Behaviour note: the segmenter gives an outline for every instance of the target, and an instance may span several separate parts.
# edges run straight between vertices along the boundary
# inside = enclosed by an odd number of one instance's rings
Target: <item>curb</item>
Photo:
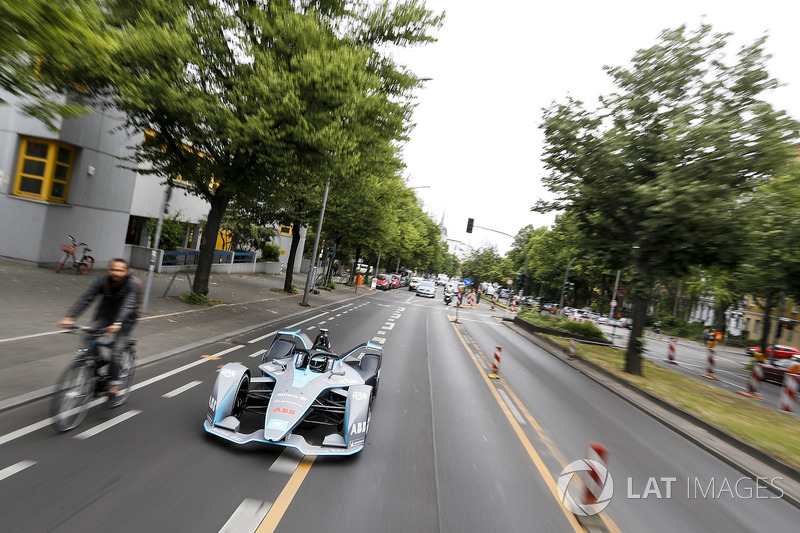
[[[738,438],[715,425],[671,404],[660,398],[630,383],[586,359],[576,355],[575,359],[586,366],[672,413],[712,434],[729,445],[750,456],[754,459],[784,475],[796,483],[800,483],[800,470],[779,460],[760,449]],[[515,325],[502,322],[509,328],[532,341],[538,346],[572,367],[630,404],[722,461],[736,470],[752,478],[762,477],[690,433],[678,427],[617,390],[568,359],[568,354],[563,348],[533,334],[523,331]],[[785,490],[770,485],[766,488],[800,510],[800,496],[791,495]]]
[[[205,344],[217,342],[233,336],[240,335],[259,328],[268,326],[282,320],[299,316],[312,311],[343,304],[347,302],[368,295],[354,296],[337,301],[311,308],[305,308],[296,312],[280,316],[269,321],[256,324],[233,331],[227,332],[193,342],[137,361],[136,368],[142,367],[199,347]],[[29,392],[0,402],[0,413],[50,396],[55,392],[55,384],[38,390]],[[247,302],[240,304],[219,304],[219,306],[227,306],[244,305],[253,302]],[[194,309],[182,312],[169,314],[163,316],[172,316],[183,313],[194,312]],[[63,333],[62,331],[56,331],[52,334]]]

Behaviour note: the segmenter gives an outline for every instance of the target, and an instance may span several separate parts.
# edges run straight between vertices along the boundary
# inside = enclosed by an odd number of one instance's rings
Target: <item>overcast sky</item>
[[[414,119],[416,126],[404,150],[409,186],[416,187],[424,208],[438,220],[444,215],[449,237],[477,247],[495,244],[502,255],[511,247],[512,238],[478,228],[470,235],[465,232],[468,217],[475,218],[475,225],[514,235],[529,223],[536,227],[553,225],[554,215],[540,215],[530,211],[537,198],[547,194],[541,185],[543,140],[538,128],[544,107],[569,95],[593,106],[599,96],[613,90],[603,66],[628,65],[636,50],[655,45],[662,30],[684,24],[694,30],[703,22],[711,24],[715,32],[731,32],[736,49],[768,33],[766,49],[773,56],[768,65],[770,75],[786,85],[769,98],[774,105],[800,120],[800,31],[798,27],[800,5],[791,0],[731,1],[707,0],[656,2],[626,0],[553,2],[527,1],[427,0],[428,8],[447,13],[438,43],[396,54],[397,59],[411,68],[418,76],[434,78],[420,91]]]

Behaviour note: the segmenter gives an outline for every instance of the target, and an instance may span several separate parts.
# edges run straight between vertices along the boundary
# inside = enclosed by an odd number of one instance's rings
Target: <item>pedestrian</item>
[[[708,328],[705,328],[703,334],[703,342],[705,345],[709,339],[710,333]]]
[[[119,257],[110,261],[107,275],[99,278],[69,310],[59,323],[62,328],[69,328],[73,326],[76,319],[98,296],[102,296],[91,327],[91,329],[106,329],[107,333],[115,335],[113,343],[109,374],[109,407],[116,407],[122,403],[117,396],[119,389],[119,380],[121,356],[126,343],[136,323],[138,309],[141,304],[141,281],[130,275],[127,262]]]

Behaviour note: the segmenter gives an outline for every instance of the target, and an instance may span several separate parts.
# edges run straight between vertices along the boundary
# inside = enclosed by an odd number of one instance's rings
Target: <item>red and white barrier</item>
[[[800,372],[800,364],[796,363],[792,363],[785,373],[779,399],[779,409],[787,412],[794,413],[798,412],[798,395],[800,391],[800,375],[797,374]]]
[[[500,360],[500,356],[502,352],[502,347],[496,345],[492,366],[492,373],[488,376],[495,379],[499,378]]]
[[[467,296],[467,305],[474,308],[476,299],[474,293],[470,292]]]
[[[576,341],[574,338],[570,338],[569,351],[569,358],[573,360],[576,356]]]
[[[761,381],[763,380],[763,371],[761,363],[755,361],[752,371],[748,380],[748,389],[751,394],[757,395]]]
[[[715,350],[709,345],[708,350],[706,374],[701,374],[704,378],[712,380],[720,380],[714,375],[715,361]]]
[[[668,347],[667,359],[669,363],[677,364],[675,357],[677,341],[677,338],[673,337],[670,337]]]
[[[600,463],[606,470],[603,474],[607,475],[608,460],[609,452],[607,448],[599,443],[589,442],[587,446],[586,462],[591,468],[583,473],[583,481],[585,486],[584,499],[584,505],[591,505],[597,503],[603,491],[607,479],[593,466],[592,462]]]
[[[515,295],[511,301],[510,308],[510,312],[512,313],[516,313],[517,311],[517,298]]]

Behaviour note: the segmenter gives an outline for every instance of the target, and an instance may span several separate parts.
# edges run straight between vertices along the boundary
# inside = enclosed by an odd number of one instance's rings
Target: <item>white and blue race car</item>
[[[260,442],[292,447],[307,455],[351,455],[363,449],[370,422],[371,411],[378,387],[383,346],[367,342],[340,356],[331,352],[327,329],[322,328],[313,343],[302,331],[279,331],[261,361],[258,374],[253,376],[248,368],[240,363],[228,363],[221,368],[210,397],[204,427],[207,432],[238,444]]]

